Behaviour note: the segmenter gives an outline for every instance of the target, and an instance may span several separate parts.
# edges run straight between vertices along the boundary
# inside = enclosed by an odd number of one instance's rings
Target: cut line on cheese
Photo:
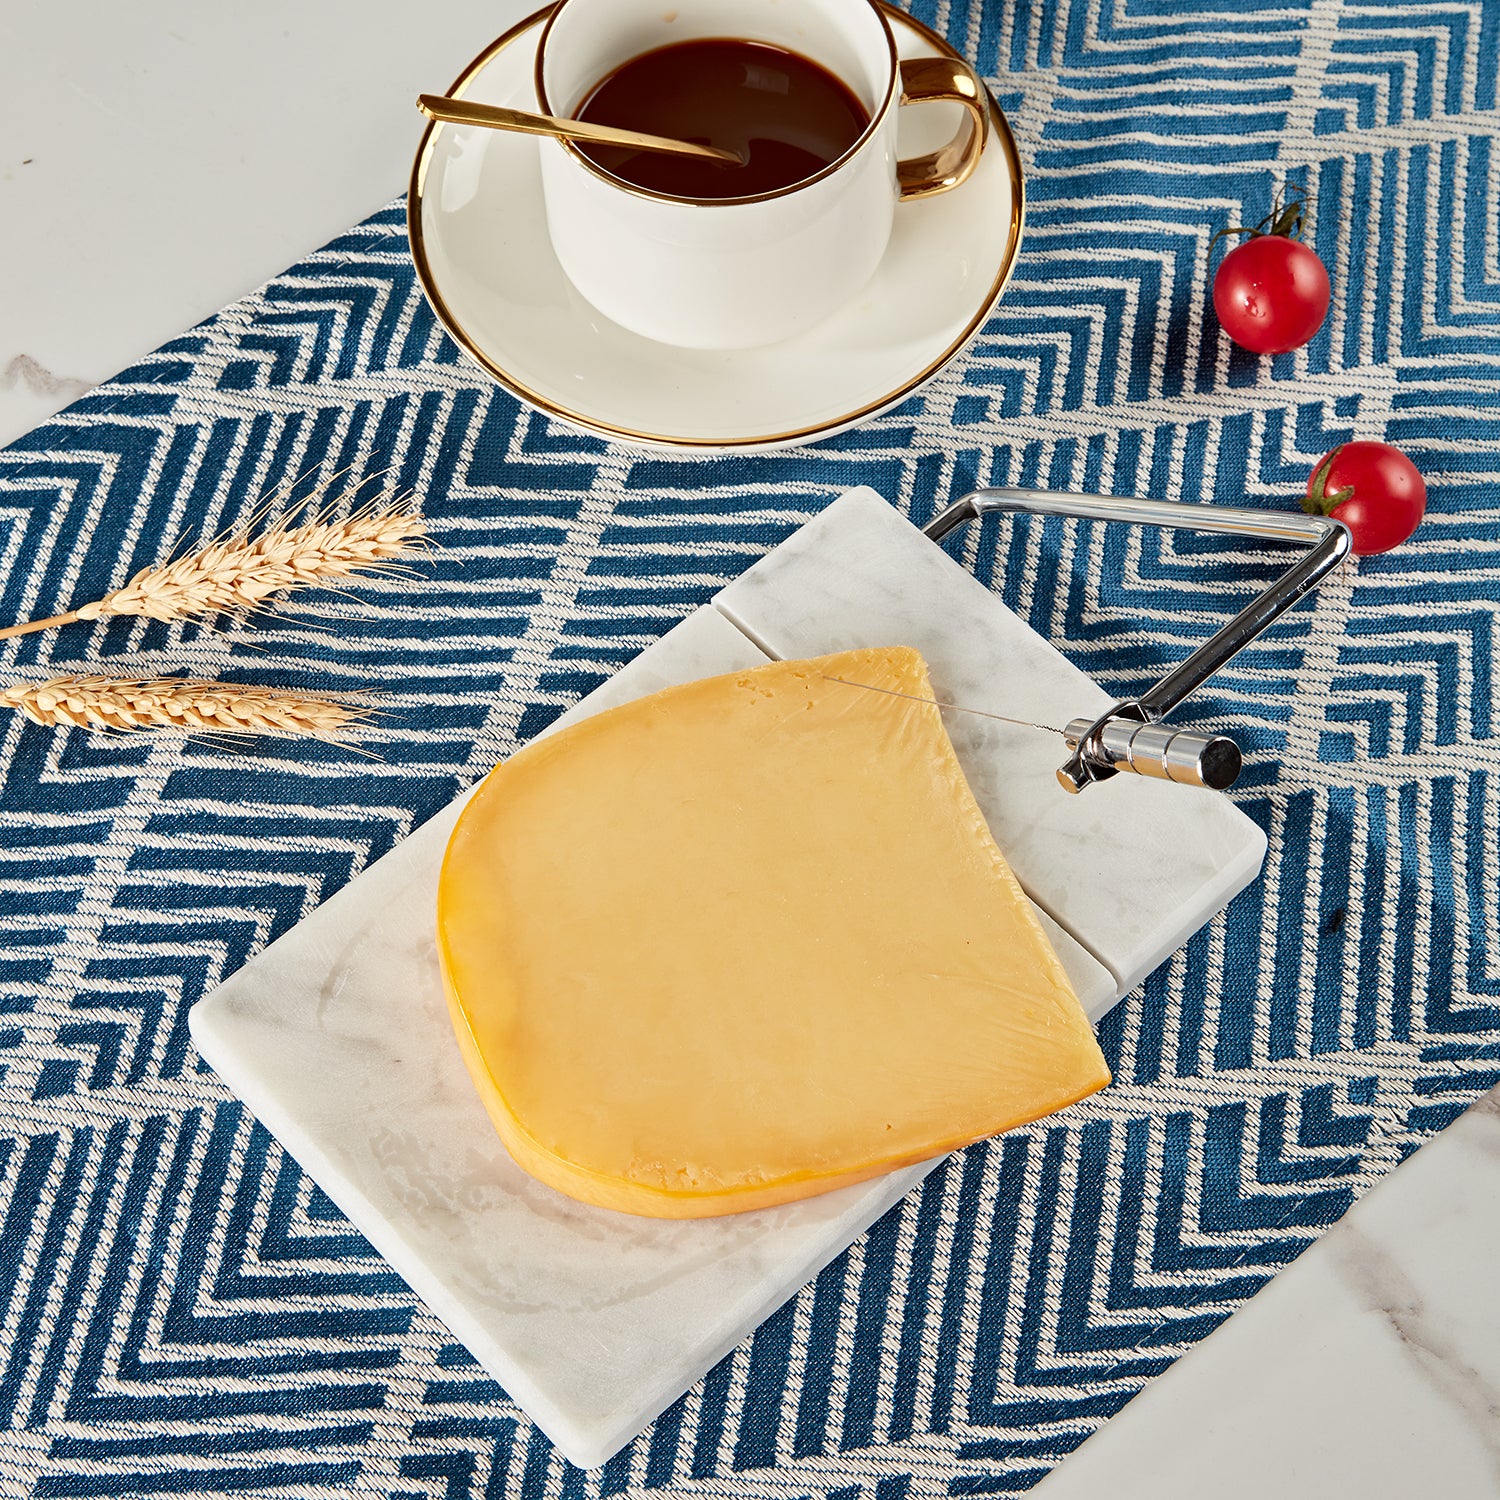
[[[464,810],[448,846],[438,892],[438,947],[451,1016],[466,1064],[504,1145],[524,1170],[567,1195],[602,1207],[657,1217],[701,1217],[772,1206],[852,1184],[1045,1116],[1105,1086],[1110,1074],[1070,983],[976,805],[935,705],[923,659],[900,646],[780,663],[678,686],[597,715],[529,746],[491,772]],[[852,682],[912,695],[866,692]]]

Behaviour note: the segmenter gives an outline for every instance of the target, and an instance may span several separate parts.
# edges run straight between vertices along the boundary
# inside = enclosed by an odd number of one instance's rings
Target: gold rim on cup
[[[782,188],[735,198],[713,199],[687,198],[663,193],[633,184],[600,166],[570,140],[562,139],[560,143],[574,159],[612,186],[652,201],[687,203],[708,207],[744,205],[768,201],[805,188],[829,176],[859,151],[872,136],[896,92],[899,80],[897,47],[889,22],[878,0],[869,0],[886,40],[890,64],[890,77],[885,94],[871,114],[869,122],[856,140],[836,159],[811,176]],[[548,9],[537,44],[533,72],[534,87],[541,112],[549,114],[562,114],[548,102],[543,75],[543,57],[554,20],[564,7],[566,0],[558,0]]]

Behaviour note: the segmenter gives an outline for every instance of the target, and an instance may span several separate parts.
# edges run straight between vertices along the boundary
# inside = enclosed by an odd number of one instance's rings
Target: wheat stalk
[[[359,572],[388,571],[396,560],[417,551],[428,536],[422,517],[405,504],[376,502],[341,520],[325,509],[293,525],[290,516],[252,536],[246,531],[229,534],[195,552],[138,572],[127,584],[104,597],[63,614],[0,629],[0,639],[69,623],[122,615],[144,616],[164,623],[260,609],[273,594],[303,586],[333,584]]]
[[[367,703],[201,679],[164,677],[136,678],[73,674],[38,683],[19,683],[0,692],[0,705],[16,709],[37,724],[122,732],[164,728],[187,734],[268,735],[315,738],[341,743],[375,710]]]

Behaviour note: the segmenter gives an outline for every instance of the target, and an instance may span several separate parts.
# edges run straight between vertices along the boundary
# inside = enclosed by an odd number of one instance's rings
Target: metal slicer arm
[[[1118,702],[1095,721],[1075,720],[1066,729],[1072,755],[1058,772],[1059,782],[1071,793],[1123,771],[1221,789],[1233,783],[1241,762],[1238,747],[1230,739],[1159,727],[1159,721],[1294,604],[1314,589],[1351,551],[1348,529],[1332,518],[1301,513],[999,487],[976,490],[946,507],[923,530],[937,543],[959,526],[994,512],[1070,517],[1310,544],[1310,549],[1253,602],[1138,698]]]

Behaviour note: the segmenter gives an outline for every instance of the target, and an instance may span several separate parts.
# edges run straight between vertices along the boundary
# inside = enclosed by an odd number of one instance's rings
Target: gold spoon
[[[706,158],[737,166],[745,164],[738,153],[680,140],[618,128],[431,94],[421,94],[416,102],[419,110],[431,120],[509,130],[536,135],[576,139],[649,151]]]

